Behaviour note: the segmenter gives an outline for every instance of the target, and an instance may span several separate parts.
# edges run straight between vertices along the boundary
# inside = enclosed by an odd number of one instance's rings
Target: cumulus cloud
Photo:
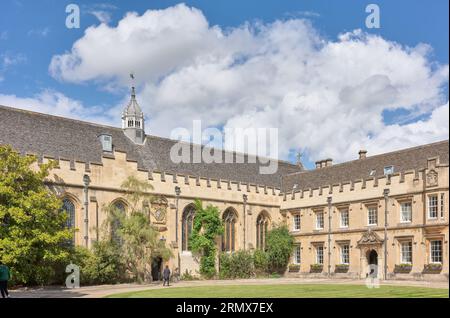
[[[68,118],[84,120],[108,125],[117,124],[117,114],[113,111],[105,112],[103,108],[99,106],[90,107],[88,108],[84,106],[82,102],[70,98],[60,92],[46,89],[31,97],[21,97],[10,94],[0,94],[0,105],[8,106],[17,108],[49,114]]]
[[[448,99],[444,87],[448,82],[448,65],[439,65],[431,60],[431,48],[425,44],[409,47],[357,30],[341,34],[336,40],[330,40],[320,36],[308,20],[297,18],[276,21],[270,24],[250,23],[227,29],[211,25],[200,10],[182,4],[162,10],[150,10],[141,15],[129,12],[115,27],[104,24],[87,28],[84,36],[74,43],[71,51],[53,57],[49,69],[51,75],[62,81],[77,83],[95,81],[109,88],[126,86],[129,71],[135,71],[139,88],[138,100],[151,121],[148,125],[150,133],[168,136],[174,127],[191,127],[193,119],[202,119],[204,127],[213,126],[224,128],[243,127],[275,127],[279,129],[279,148],[281,157],[286,158],[292,149],[303,149],[312,161],[328,157],[341,161],[355,158],[359,148],[366,148],[372,154],[448,138],[448,117],[442,117],[448,110]],[[407,113],[413,123],[407,124],[387,124],[383,113],[397,110]]]

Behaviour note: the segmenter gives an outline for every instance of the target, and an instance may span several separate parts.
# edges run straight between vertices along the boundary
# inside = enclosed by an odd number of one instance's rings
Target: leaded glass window
[[[257,219],[256,226],[256,245],[258,249],[263,249],[264,251],[266,244],[266,239],[269,223],[269,219],[266,213],[262,212],[263,213],[260,213]]]
[[[195,206],[191,205],[189,205],[184,209],[182,217],[182,251],[188,251],[189,249],[189,240],[191,236],[193,227],[193,223],[195,214]]]
[[[229,208],[225,211],[223,215],[223,219],[225,231],[224,235],[222,237],[222,251],[226,251],[230,252],[235,250],[235,240],[236,230],[237,216],[234,210]]]
[[[124,242],[118,233],[118,232],[122,225],[120,219],[125,215],[126,211],[126,206],[122,201],[118,201],[113,204],[114,212],[114,217],[111,224],[111,238],[112,240],[120,245]]]

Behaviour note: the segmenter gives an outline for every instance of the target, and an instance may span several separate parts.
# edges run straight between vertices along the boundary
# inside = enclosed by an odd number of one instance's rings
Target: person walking
[[[164,287],[167,281],[167,286],[171,286],[169,284],[171,271],[170,270],[168,266],[167,264],[163,272],[163,285]]]
[[[9,268],[0,261],[0,291],[3,299],[4,298],[8,298],[10,297],[9,294],[7,287],[8,281],[11,277],[10,273]]]

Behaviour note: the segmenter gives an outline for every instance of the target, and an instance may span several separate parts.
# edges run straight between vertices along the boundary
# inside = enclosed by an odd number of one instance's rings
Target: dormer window
[[[394,172],[394,166],[388,166],[384,167],[384,175],[392,175]]]
[[[112,152],[112,137],[111,135],[103,134],[99,136],[100,141],[102,145],[102,150],[105,152]]]

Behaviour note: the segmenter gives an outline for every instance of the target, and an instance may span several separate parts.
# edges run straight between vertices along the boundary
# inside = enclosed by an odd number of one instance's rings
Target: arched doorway
[[[160,281],[162,277],[162,267],[163,261],[161,257],[155,257],[154,259],[153,257],[151,271],[152,281]]]
[[[368,251],[367,256],[367,261],[369,265],[369,270],[368,276],[374,278],[378,276],[378,254],[375,250],[371,249],[373,250]]]
[[[370,250],[368,253],[368,264],[371,265],[378,265],[378,255],[376,251],[374,250]]]

